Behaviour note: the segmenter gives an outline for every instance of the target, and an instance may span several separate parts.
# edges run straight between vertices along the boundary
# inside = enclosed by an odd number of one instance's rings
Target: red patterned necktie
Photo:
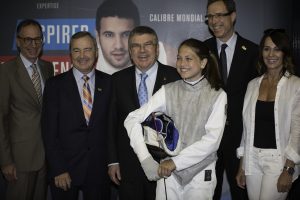
[[[87,125],[89,123],[90,117],[91,116],[93,100],[92,99],[90,87],[88,82],[89,78],[87,75],[85,75],[81,78],[84,80],[83,89],[83,109]]]

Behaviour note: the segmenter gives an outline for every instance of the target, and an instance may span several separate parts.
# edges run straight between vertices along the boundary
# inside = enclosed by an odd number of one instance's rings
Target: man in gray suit
[[[14,59],[3,64],[0,68],[0,89],[1,93],[0,98],[0,162],[1,170],[7,182],[6,200],[19,200],[24,199],[41,200],[46,199],[46,180],[45,157],[44,148],[41,133],[41,123],[42,94],[45,81],[51,76],[53,76],[53,65],[47,61],[42,61],[39,57],[42,51],[43,41],[43,37],[41,25],[35,20],[27,19],[20,22],[17,27],[16,42],[19,51],[19,55]]]

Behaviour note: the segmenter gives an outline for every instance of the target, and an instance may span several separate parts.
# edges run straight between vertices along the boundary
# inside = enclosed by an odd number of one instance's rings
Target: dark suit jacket
[[[40,169],[44,164],[45,158],[44,151],[44,147],[41,134],[41,122],[40,124],[42,105],[39,103],[37,95],[30,77],[20,57],[19,56],[14,59],[3,64],[0,68],[0,89],[1,93],[0,98],[0,166],[15,163],[17,170],[22,171],[34,171]],[[45,61],[39,60],[38,64],[42,77],[44,81],[54,74],[53,64]]]
[[[120,165],[122,180],[134,180],[141,177],[146,177],[143,171],[136,155],[130,145],[129,139],[125,128],[123,123],[125,119],[130,112],[135,110],[140,107],[137,94],[135,72],[135,65],[130,67],[122,70],[113,74],[113,94],[111,108],[110,112],[109,129],[109,163],[120,163]],[[175,68],[168,66],[159,63],[158,67],[157,76],[155,84],[153,94],[164,84],[178,80],[180,78]]]
[[[228,100],[227,117],[227,125],[225,129],[222,141],[220,148],[230,148],[235,150],[239,146],[241,139],[243,127],[242,122],[242,113],[244,97],[247,88],[248,82],[252,79],[257,76],[256,68],[258,56],[258,46],[252,42],[243,38],[237,34],[237,40],[233,57],[232,62],[228,76],[227,83],[224,87],[225,92],[226,91]],[[214,37],[205,41],[205,42],[213,53],[219,58],[217,47],[216,39]]]
[[[108,107],[111,96],[111,80],[110,76],[102,72],[95,70],[95,88],[92,112],[89,125],[87,125],[84,115],[80,96],[75,78],[72,69],[69,71],[52,78],[47,81],[45,88],[43,103],[42,127],[42,131],[46,152],[46,158],[48,163],[49,177],[52,178],[65,172],[69,172],[72,180],[72,184],[76,185],[89,184],[100,184],[108,187],[107,162],[107,123]]]

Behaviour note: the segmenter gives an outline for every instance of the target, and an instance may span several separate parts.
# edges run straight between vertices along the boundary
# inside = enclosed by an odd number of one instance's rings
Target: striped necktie
[[[88,82],[89,78],[87,75],[85,75],[81,78],[84,80],[83,89],[83,109],[87,125],[89,123],[90,117],[91,116],[93,100],[92,99],[90,87]]]
[[[42,88],[40,74],[38,72],[36,64],[32,64],[31,66],[32,70],[32,74],[31,79],[32,81],[37,94],[38,100],[41,104],[42,100]]]

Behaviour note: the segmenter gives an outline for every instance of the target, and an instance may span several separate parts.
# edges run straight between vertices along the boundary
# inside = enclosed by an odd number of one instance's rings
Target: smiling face
[[[266,66],[268,71],[276,71],[280,72],[282,70],[283,66],[283,60],[284,54],[274,43],[271,38],[272,37],[267,37],[265,40],[264,46],[262,50],[262,54],[263,60]]]
[[[213,32],[214,36],[224,42],[227,42],[234,32],[234,22],[236,18],[236,12],[232,12],[231,14],[228,14],[228,11],[223,1],[216,1],[208,6],[207,12],[207,16],[213,16],[209,18],[208,19],[208,25],[211,31]],[[222,14],[227,14],[229,15],[222,16]]]
[[[130,52],[131,58],[134,63],[139,69],[140,70],[144,72],[151,68],[152,66],[156,61],[158,57],[159,53],[159,48],[154,35],[148,34],[143,34],[139,35],[135,35],[131,38],[130,45]]]
[[[100,30],[98,30],[98,36],[102,52],[105,59],[111,66],[116,68],[121,69],[130,65],[130,59],[128,51],[128,37],[130,32],[134,27],[134,20],[130,19],[115,17],[103,17],[100,22]]]
[[[185,45],[184,45],[179,48],[179,49],[177,57],[176,68],[182,79],[191,82],[198,80],[199,80],[202,75],[202,71],[205,67],[207,63],[207,59],[206,58],[201,60],[193,50],[192,48]]]
[[[95,46],[93,42],[92,38],[91,38],[87,36],[83,36],[85,37],[78,38],[73,40],[71,44],[71,59],[74,67],[84,74],[88,73],[92,70],[97,59],[97,49],[95,49]]]
[[[17,37],[17,45],[20,50],[20,51],[24,57],[33,63],[34,63],[40,54],[42,49],[43,44],[42,41],[42,36],[39,27],[31,24],[31,25],[24,26]],[[32,41],[30,42],[26,42],[26,40]],[[40,42],[35,42],[38,41],[38,38]]]

